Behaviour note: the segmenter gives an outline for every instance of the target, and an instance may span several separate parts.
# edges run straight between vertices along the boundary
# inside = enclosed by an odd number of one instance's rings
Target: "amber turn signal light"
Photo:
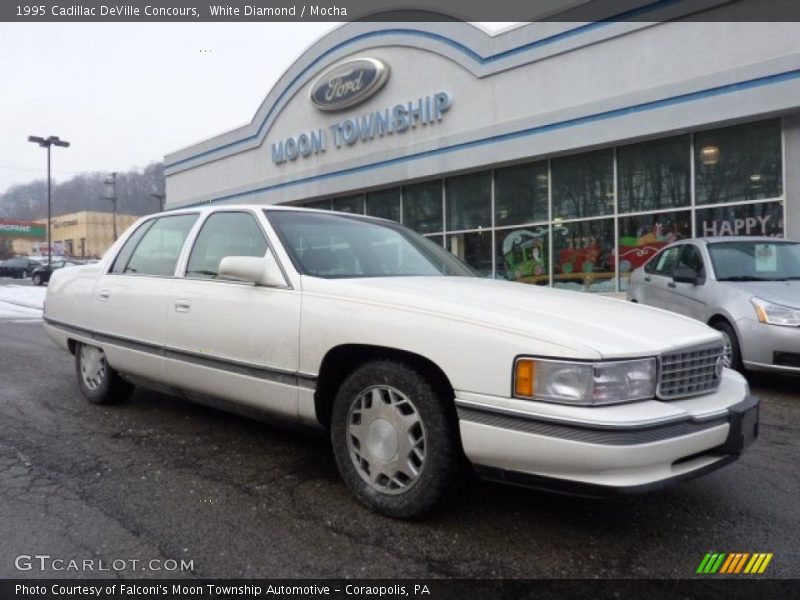
[[[535,361],[530,359],[520,359],[516,361],[515,370],[514,390],[516,396],[527,397],[533,397],[534,384],[535,378]]]

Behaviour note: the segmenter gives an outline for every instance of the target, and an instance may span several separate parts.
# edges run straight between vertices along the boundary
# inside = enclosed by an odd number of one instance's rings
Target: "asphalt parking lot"
[[[775,553],[764,577],[797,578],[800,574],[800,521],[797,504],[800,493],[800,381],[769,376],[752,380],[753,391],[762,398],[761,438],[739,462],[707,476],[655,494],[610,501],[569,498],[482,482],[472,482],[459,502],[447,511],[418,522],[393,521],[371,513],[352,500],[339,478],[325,437],[234,416],[153,391],[138,390],[127,403],[112,408],[88,405],[75,384],[72,357],[52,345],[37,319],[0,319],[0,539],[0,578],[77,575],[73,573],[17,571],[15,556],[42,553],[64,558],[192,561],[192,571],[167,573],[124,568],[120,575],[156,577],[378,577],[585,578],[692,577],[706,551]]]

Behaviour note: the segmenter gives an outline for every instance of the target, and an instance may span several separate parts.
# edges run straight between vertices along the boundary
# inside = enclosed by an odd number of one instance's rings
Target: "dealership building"
[[[678,21],[659,23],[617,21],[590,23],[530,23],[493,35],[465,22],[362,22],[345,24],[323,37],[286,69],[249,124],[166,156],[167,208],[230,203],[290,204],[372,215],[399,221],[464,259],[482,275],[602,293],[626,289],[629,273],[671,240],[695,236],[726,235],[764,235],[800,238],[800,24],[794,23],[706,22]],[[709,18],[723,18],[727,5],[712,10]]]

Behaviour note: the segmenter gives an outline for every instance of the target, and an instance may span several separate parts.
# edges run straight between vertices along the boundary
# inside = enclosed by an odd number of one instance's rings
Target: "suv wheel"
[[[422,375],[404,364],[387,359],[364,364],[349,375],[340,388],[335,399],[332,414],[331,433],[333,450],[340,473],[350,491],[363,503],[375,511],[391,517],[406,518],[418,516],[440,507],[458,487],[462,463],[457,420],[449,399],[440,397]]]
[[[133,385],[123,380],[117,372],[107,363],[104,351],[100,348],[78,342],[75,352],[75,363],[78,382],[81,391],[88,401],[94,404],[110,404],[120,402],[128,397],[134,389]]]

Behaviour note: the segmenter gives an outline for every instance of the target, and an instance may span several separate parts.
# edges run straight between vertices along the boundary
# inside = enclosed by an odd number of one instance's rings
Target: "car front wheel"
[[[111,404],[120,402],[127,398],[133,390],[134,386],[123,380],[117,372],[108,365],[104,351],[100,348],[86,344],[78,343],[75,352],[75,364],[78,383],[85,398],[94,404]]]
[[[716,321],[711,326],[722,333],[724,342],[723,359],[724,365],[729,368],[742,372],[743,368],[740,345],[735,331],[731,325],[725,321]]]
[[[462,462],[457,421],[450,399],[440,397],[426,379],[414,369],[402,363],[388,360],[381,360],[368,363],[358,368],[344,381],[337,394],[332,411],[331,434],[333,449],[338,467],[345,484],[360,501],[377,512],[395,518],[409,518],[419,516],[442,506],[459,486]]]

